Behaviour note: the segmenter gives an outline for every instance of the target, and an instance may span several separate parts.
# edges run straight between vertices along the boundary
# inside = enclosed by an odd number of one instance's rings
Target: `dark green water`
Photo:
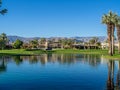
[[[120,78],[120,61],[114,60],[113,61],[111,60],[103,59],[102,56],[95,55],[91,55],[71,54],[42,54],[44,55],[36,56],[21,56],[5,57],[0,57],[0,90],[117,90],[115,89],[119,90]]]

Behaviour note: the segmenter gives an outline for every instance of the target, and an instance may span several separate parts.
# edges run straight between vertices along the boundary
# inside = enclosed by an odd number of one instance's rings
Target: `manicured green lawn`
[[[107,54],[107,50],[94,50],[96,49],[88,50],[79,50],[69,49],[65,49],[63,50],[54,50],[54,52],[59,53],[74,53],[87,54]]]
[[[68,49],[60,50],[62,49],[56,50],[47,51],[43,50],[32,50],[18,49],[13,49],[11,50],[0,50],[0,54],[1,56],[6,55],[38,55],[48,53],[60,53],[58,54],[63,53],[67,53],[65,54],[69,53],[68,54],[72,53],[85,54],[98,54],[102,55],[106,58],[113,59],[120,59],[120,53],[119,55],[116,50],[116,54],[114,56],[110,56],[108,55],[108,51],[106,50],[94,50],[96,49],[88,50],[78,50]]]
[[[41,50],[37,51],[37,50],[32,51],[28,51],[24,49],[14,49],[10,50],[0,50],[0,55],[30,55],[41,54],[43,52]]]
[[[10,50],[0,50],[0,54],[5,54],[10,55],[8,54],[12,55],[16,54],[14,55],[37,55],[45,53],[75,53],[88,54],[107,54],[107,50],[80,50],[68,49],[60,50],[62,49],[56,50],[47,51],[45,50],[32,50],[18,49],[14,49]]]

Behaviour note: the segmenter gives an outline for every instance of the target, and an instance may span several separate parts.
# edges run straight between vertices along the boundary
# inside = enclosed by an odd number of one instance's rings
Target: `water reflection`
[[[116,82],[116,86],[117,90],[120,90],[120,61],[118,61],[118,69]]]
[[[42,65],[46,65],[48,63],[58,63],[64,65],[71,65],[75,63],[79,63],[77,62],[81,63],[88,64],[93,67],[97,67],[101,62],[101,59],[99,57],[101,56],[95,55],[89,55],[73,54],[42,54],[39,56],[14,56],[10,57],[6,56],[8,57],[4,56],[0,57],[0,71],[6,71],[7,67],[7,63],[8,65],[10,61],[11,62],[14,63],[18,66],[25,62],[26,61],[30,63],[31,64],[35,64],[40,63]]]
[[[23,60],[24,59],[19,56],[14,56],[12,57],[14,61],[16,64],[17,65],[18,65],[22,64]]]
[[[107,90],[120,90],[120,61],[117,61],[117,62],[118,66],[117,64],[118,68],[116,76],[115,75],[115,61],[113,60],[109,60],[108,63],[108,73],[107,86]],[[115,79],[115,77],[116,77],[116,78]]]
[[[26,61],[30,63],[28,64],[39,64],[43,66],[45,66],[49,63],[57,63],[61,65],[71,65],[77,63],[87,64],[88,65],[94,68],[98,67],[100,64],[104,64],[107,65],[108,69],[107,68],[108,72],[108,76],[105,77],[107,77],[106,84],[106,89],[109,90],[120,90],[120,61],[111,60],[107,60],[103,58],[99,55],[89,55],[73,54],[42,54],[39,56],[15,56],[9,57],[1,56],[0,59],[0,75],[2,72],[6,72],[8,67],[6,66],[10,63],[13,63],[17,65],[18,66],[19,66],[26,62]],[[117,70],[117,73],[115,73],[115,69],[116,71]],[[116,69],[116,65],[118,68]]]
[[[43,54],[39,56],[21,56],[17,59],[22,59],[20,61],[24,60],[28,60],[30,64],[35,64],[39,62],[43,65],[47,64],[48,63],[55,63],[64,64],[62,65],[66,64],[70,65],[76,63],[76,62],[87,63],[92,66],[94,67],[100,64],[101,62],[101,61],[98,55],[87,55],[73,54]]]
[[[6,66],[5,62],[5,58],[4,57],[0,57],[3,59],[0,59],[0,73],[6,71],[7,66]]]
[[[110,60],[108,63],[108,75],[107,86],[107,90],[114,90],[114,61]]]

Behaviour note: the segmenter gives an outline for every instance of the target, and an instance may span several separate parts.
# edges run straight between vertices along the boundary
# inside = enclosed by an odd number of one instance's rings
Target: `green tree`
[[[61,48],[63,49],[65,45],[65,41],[67,40],[64,39],[60,39],[59,41],[61,44]]]
[[[20,49],[23,44],[23,41],[22,41],[18,39],[13,43],[13,47],[16,49]]]
[[[95,41],[93,37],[92,39],[89,40],[89,43],[93,45],[94,43],[95,45]]]
[[[95,45],[95,50],[97,45],[98,39],[97,37],[93,37],[89,42],[90,44]]]
[[[114,53],[114,35],[115,23],[115,19],[117,15],[117,14],[114,13],[110,11],[108,14],[104,14],[102,17],[102,23],[107,25],[107,32],[108,38],[109,50],[109,54],[112,56]]]
[[[38,44],[38,40],[36,39],[33,40],[29,42],[31,47],[33,48],[37,48]]]
[[[97,42],[96,45],[98,48],[101,48],[101,42]]]
[[[74,44],[74,40],[72,39],[68,39],[67,42],[67,44],[71,49],[73,44]]]
[[[74,40],[72,39],[62,39],[58,41],[61,43],[61,48],[72,48],[73,43],[74,45]]]
[[[7,9],[1,9],[0,10],[0,14],[5,15],[3,14],[7,13]],[[2,2],[2,0],[0,0],[0,8],[1,8]]]
[[[20,65],[23,61],[23,59],[19,56],[14,56],[13,59],[16,64],[16,65]]]
[[[0,36],[0,49],[3,49],[1,50],[5,49],[6,45],[8,42],[8,41],[7,37],[5,33],[2,33]]]
[[[46,40],[45,38],[41,38],[40,41],[41,44],[43,44],[47,41]]]

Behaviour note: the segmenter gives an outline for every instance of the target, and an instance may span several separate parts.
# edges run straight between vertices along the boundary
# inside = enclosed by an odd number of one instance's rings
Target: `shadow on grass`
[[[25,51],[43,51],[40,49],[25,49]]]
[[[38,52],[36,51],[40,52],[47,53],[53,53],[57,51],[52,50],[48,50],[36,49],[27,49],[24,51],[29,51]]]
[[[0,56],[31,56],[33,54],[22,54],[10,53],[0,53]]]

